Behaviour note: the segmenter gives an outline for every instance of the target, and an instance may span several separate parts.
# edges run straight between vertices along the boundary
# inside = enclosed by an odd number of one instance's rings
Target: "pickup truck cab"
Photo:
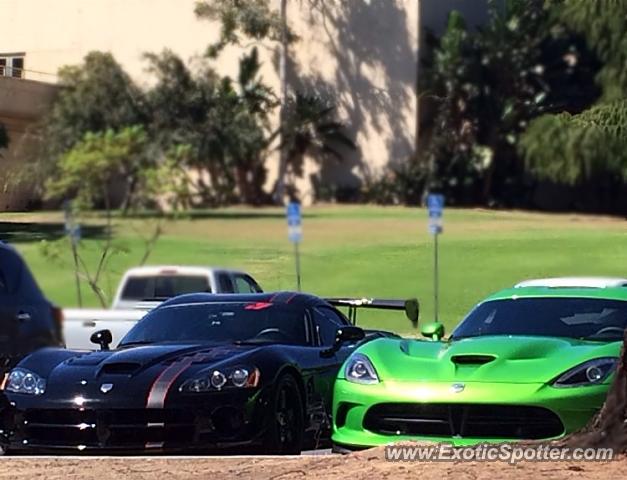
[[[262,289],[252,277],[246,273],[238,271],[219,268],[214,268],[171,266],[152,266],[134,268],[127,271],[120,284],[112,305],[112,309],[134,309],[151,310],[164,301],[172,297],[188,293],[261,293]]]
[[[188,293],[262,293],[261,286],[248,274],[241,271],[217,267],[173,266],[149,266],[130,269],[123,276],[113,301],[111,309],[107,310],[97,309],[64,309],[64,336],[67,347],[71,349],[92,349],[96,347],[90,343],[90,336],[97,331],[107,329],[112,332],[114,346],[148,312],[169,298]]]

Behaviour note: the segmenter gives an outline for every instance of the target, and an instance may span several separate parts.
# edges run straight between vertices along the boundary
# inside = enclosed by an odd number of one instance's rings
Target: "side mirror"
[[[344,343],[351,342],[356,342],[361,340],[365,338],[365,334],[364,330],[358,327],[354,326],[343,326],[336,331],[336,335],[335,340],[333,346],[321,352],[321,355],[326,357],[331,356],[339,350]]]
[[[405,312],[407,317],[411,322],[414,328],[417,328],[419,319],[419,304],[417,299],[410,299],[405,301]]]
[[[96,331],[91,335],[90,340],[91,342],[100,346],[101,350],[108,351],[113,340],[111,331],[106,329],[104,330]]]
[[[445,333],[445,329],[443,324],[439,322],[431,322],[422,326],[421,330],[421,334],[425,337],[432,339],[430,340],[438,341],[443,338]]]

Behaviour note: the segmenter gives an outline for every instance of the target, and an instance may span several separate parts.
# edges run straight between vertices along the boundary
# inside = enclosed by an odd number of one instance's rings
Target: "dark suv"
[[[47,346],[63,346],[62,329],[62,311],[50,303],[43,295],[24,261],[14,248],[0,241],[0,384],[2,384],[6,373],[24,356],[39,348]]]

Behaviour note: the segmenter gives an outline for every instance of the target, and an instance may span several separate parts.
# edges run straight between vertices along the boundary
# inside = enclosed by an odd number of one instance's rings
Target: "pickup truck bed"
[[[68,349],[80,349],[92,350],[96,347],[90,342],[90,338],[93,333],[99,330],[107,329],[112,332],[113,340],[112,347],[116,346],[123,336],[142,318],[149,312],[146,310],[113,310],[91,309],[64,309],[63,313],[64,315],[63,332],[66,345]]]

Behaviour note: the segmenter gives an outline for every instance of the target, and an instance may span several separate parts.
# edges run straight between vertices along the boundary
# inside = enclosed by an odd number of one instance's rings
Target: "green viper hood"
[[[408,339],[380,339],[365,345],[358,351],[370,358],[381,381],[445,382],[538,383],[547,383],[571,368],[592,359],[603,357],[618,357],[622,342],[594,342],[563,338],[523,336],[483,336],[458,340],[438,342]]]

